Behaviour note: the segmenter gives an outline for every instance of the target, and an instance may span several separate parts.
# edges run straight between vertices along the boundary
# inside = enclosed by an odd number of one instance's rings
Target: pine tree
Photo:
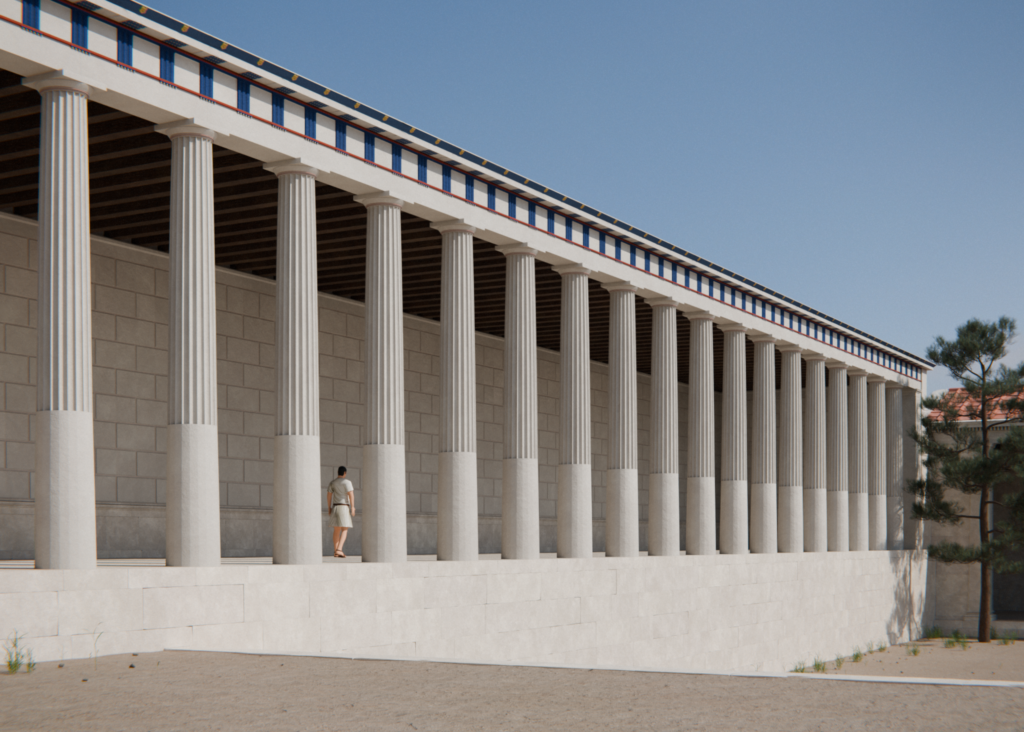
[[[979,521],[979,544],[967,546],[947,541],[929,547],[929,558],[948,563],[981,563],[981,586],[978,634],[980,643],[991,639],[992,573],[1012,573],[1024,571],[1024,563],[1012,560],[1009,554],[1024,545],[1024,492],[1005,496],[1001,503],[995,500],[994,487],[1003,481],[1024,479],[1024,415],[1024,363],[1012,368],[997,362],[1004,358],[1017,329],[1014,319],[1004,317],[993,323],[972,319],[958,328],[953,342],[939,336],[927,352],[928,358],[947,368],[963,388],[921,400],[923,406],[937,416],[922,417],[921,428],[912,435],[925,457],[927,478],[909,483],[917,498],[913,509],[914,517],[951,525],[960,524],[964,519]],[[944,494],[948,488],[979,499],[978,515],[968,515],[965,508]],[[1011,519],[993,527],[990,512],[995,505],[1005,506]]]

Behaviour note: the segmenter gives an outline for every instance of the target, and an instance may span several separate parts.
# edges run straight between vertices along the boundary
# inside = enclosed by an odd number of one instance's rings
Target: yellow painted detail
[[[386,122],[389,118],[389,116],[388,115],[384,115],[383,120],[381,120]]]
[[[460,149],[459,154],[460,156],[464,154],[464,149]]]
[[[291,81],[295,82],[298,78],[298,76],[297,74],[293,74],[291,78]]]
[[[330,94],[330,90],[329,89],[325,89],[323,93],[324,93],[325,97],[326,96]]]
[[[140,6],[140,11],[139,9],[140,14],[146,14],[146,13],[148,10],[148,8],[144,6]]]
[[[414,133],[416,132],[416,128],[412,127],[411,126],[409,131],[410,133]]]
[[[263,59],[259,59],[257,62],[257,66],[261,66],[264,64],[264,60]]]
[[[189,26],[187,25],[183,25],[180,32],[185,33],[189,31]]]
[[[439,144],[440,143],[440,139],[438,138],[436,139],[435,140],[435,145]]]
[[[223,42],[220,47],[222,49],[220,50],[225,50],[228,48],[228,44],[227,42]]]
[[[361,102],[357,102],[354,104],[354,108],[357,109],[361,106]]]
[[[505,169],[503,175],[507,175],[508,173],[508,169]]]
[[[544,188],[544,192],[547,193],[549,189],[548,188]]]

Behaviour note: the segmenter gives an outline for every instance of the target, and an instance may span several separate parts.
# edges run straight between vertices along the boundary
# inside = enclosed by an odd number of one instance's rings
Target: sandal
[[[337,558],[346,558],[346,556],[344,552],[335,552],[334,557]]]

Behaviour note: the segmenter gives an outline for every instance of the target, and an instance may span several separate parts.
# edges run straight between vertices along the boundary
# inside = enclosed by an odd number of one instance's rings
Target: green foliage
[[[24,667],[26,672],[30,673],[35,669],[36,664],[31,650],[27,649],[22,646],[22,642],[26,636],[20,635],[15,631],[7,640],[4,645],[5,653],[5,662],[8,674],[13,674],[17,673]]]
[[[949,638],[944,641],[944,648],[952,648],[956,647],[957,643],[954,639]]]
[[[804,662],[799,662],[793,669],[793,673],[806,673],[806,668]]]
[[[835,666],[836,670],[841,669],[844,662],[844,659],[841,654],[837,654],[835,660]]]
[[[851,656],[851,660],[855,663],[859,662],[863,659],[864,655],[858,647]]]
[[[920,647],[916,644],[909,644],[906,648],[907,655],[916,656],[920,654]]]
[[[924,631],[924,639],[937,639],[943,636],[942,630],[937,626],[932,626]]]
[[[814,671],[817,673],[826,673],[826,663],[821,659],[816,657],[813,664]]]
[[[869,654],[873,653],[875,649],[874,644],[873,642],[869,642],[867,645],[867,654]]]
[[[1017,637],[1017,632],[1014,630],[1008,630],[1001,636],[995,634],[998,639],[999,645],[1010,645],[1015,644]]]
[[[883,641],[878,647],[878,651],[880,652],[884,652],[887,650],[887,646]]]

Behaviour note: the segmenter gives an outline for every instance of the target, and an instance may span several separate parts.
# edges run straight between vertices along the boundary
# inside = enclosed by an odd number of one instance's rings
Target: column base
[[[751,488],[751,512],[750,545],[752,553],[771,554],[778,552],[778,540],[777,485],[773,483],[752,483]]]
[[[198,424],[176,424],[168,426],[167,436],[166,539],[166,566],[221,566],[218,429],[216,425]]]
[[[506,458],[503,462],[502,505],[502,559],[538,559],[540,555],[539,488],[538,460],[534,458]]]
[[[407,559],[406,493],[405,446],[392,444],[363,445],[363,509],[362,562],[403,562]]]
[[[887,547],[887,496],[881,495],[869,495],[869,549],[873,551],[884,551]]]
[[[886,500],[887,506],[887,548],[890,550],[902,550],[904,547],[904,506],[902,494],[899,496],[887,496]]]
[[[448,452],[439,454],[439,478],[437,527],[438,537],[437,560],[452,561],[473,561],[479,558],[477,481],[477,457],[475,452]]]
[[[691,555],[714,555],[716,551],[715,522],[715,477],[687,477],[686,513],[686,554]]]
[[[567,464],[558,466],[557,485],[557,557],[562,558],[593,558],[593,544],[592,525],[593,519],[592,496],[592,477],[590,464]]]
[[[869,535],[868,528],[869,516],[868,493],[849,493],[849,500],[850,523],[849,544],[850,551],[869,551]]]
[[[679,556],[681,548],[680,541],[679,484],[678,474],[666,473],[649,475],[648,556]]]
[[[639,510],[638,471],[634,469],[608,469],[607,474],[606,507],[606,557],[639,557]]]
[[[721,486],[720,552],[724,554],[745,554],[749,553],[748,518],[748,485],[746,480],[723,480]]]
[[[803,505],[804,489],[800,486],[779,486],[778,491],[778,551],[784,553],[802,553],[804,549],[804,512]]]
[[[311,435],[280,435],[275,437],[273,504],[273,563],[278,564],[303,565],[323,563],[320,511],[325,501],[322,485],[320,458],[320,437]]]
[[[822,489],[804,488],[804,552],[824,552],[828,551],[827,536],[828,517],[826,490]]]
[[[828,524],[827,531],[828,551],[849,552],[849,496],[847,491],[826,491],[827,495]]]
[[[96,541],[94,439],[93,412],[61,411],[37,411],[35,431],[35,568],[40,569],[92,569],[96,567],[97,546]]]

